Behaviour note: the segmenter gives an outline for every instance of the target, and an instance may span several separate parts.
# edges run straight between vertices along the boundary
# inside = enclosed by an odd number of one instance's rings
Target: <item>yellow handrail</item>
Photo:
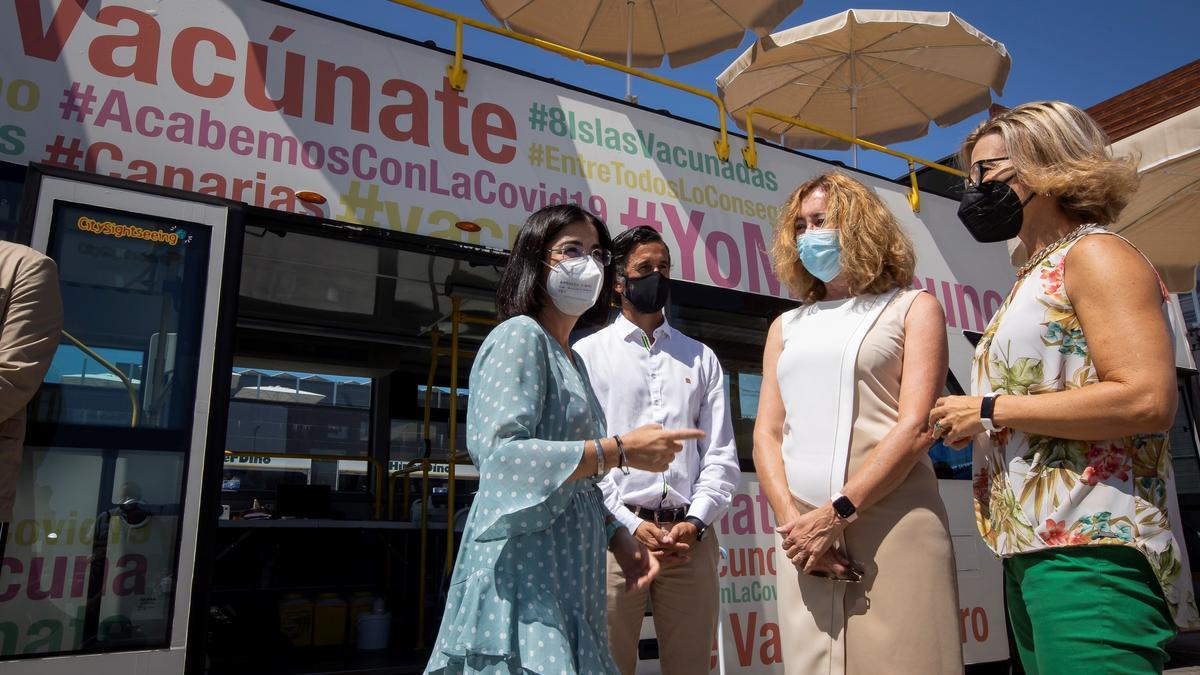
[[[431,416],[433,391],[437,370],[437,365],[441,354],[440,341],[441,331],[435,327],[430,331],[431,349],[430,368],[428,374],[424,399],[423,422],[423,432],[422,439],[426,445],[424,449],[427,454],[430,450],[431,428]]]
[[[433,389],[440,359],[444,355],[450,356],[449,415],[447,434],[448,438],[448,454],[452,457],[457,457],[458,387],[458,375],[460,356],[474,356],[473,351],[459,349],[460,326],[464,324],[490,326],[498,325],[498,320],[466,314],[461,308],[462,300],[459,295],[451,295],[452,308],[449,318],[451,324],[449,349],[441,346],[442,332],[435,325],[430,331],[431,347],[430,366],[427,376],[423,420],[423,437],[428,449],[432,431],[431,416]],[[452,505],[456,495],[455,474],[455,462],[451,461],[448,472],[448,498]],[[452,573],[455,552],[452,538],[447,544],[446,557],[446,574]],[[389,518],[394,511],[393,486],[389,486]],[[454,527],[454,509],[449,509],[447,527],[451,532]]]
[[[95,360],[106,369],[119,378],[125,387],[129,397],[131,406],[131,417],[130,428],[136,428],[139,421],[139,409],[137,394],[130,378],[117,367],[108,361],[64,329],[61,332],[62,336],[91,358]]]
[[[455,50],[454,61],[448,68],[448,78],[452,87],[460,91],[466,86],[467,72],[463,67],[463,26],[467,25],[477,29],[508,37],[530,45],[590,64],[608,68],[710,100],[717,106],[720,135],[714,142],[715,153],[723,162],[729,158],[729,147],[725,105],[723,101],[713,93],[682,83],[548,41],[514,32],[505,28],[485,23],[413,0],[390,0],[391,2],[455,22]]]
[[[388,506],[389,520],[394,517],[394,480],[404,477],[404,498],[406,514],[410,475],[420,470],[422,474],[422,507],[421,511],[418,596],[424,599],[427,585],[426,579],[428,546],[428,515],[430,502],[429,477],[429,470],[434,460],[426,458],[411,461],[405,467],[389,473],[388,480]],[[448,491],[447,518],[447,538],[450,543],[448,547],[453,547],[454,535],[453,514],[454,516],[453,490],[451,487]],[[418,606],[418,629],[417,649],[424,649],[425,623],[425,604],[423,600]],[[447,459],[451,475],[455,464],[473,464],[470,460],[461,455],[456,455]],[[449,485],[453,485],[452,478]]]
[[[449,402],[450,406],[448,422],[448,444],[447,453],[451,460],[448,465],[447,494],[448,503],[447,512],[447,531],[445,573],[448,577],[452,574],[455,550],[453,533],[456,491],[455,476],[456,465],[454,461],[457,451],[457,430],[458,408],[457,403],[460,325],[462,317],[461,310],[461,298],[456,295],[451,297],[452,307]]]
[[[395,482],[403,478],[400,516],[400,520],[408,520],[411,516],[408,507],[408,501],[411,490],[410,483],[412,475],[418,472],[424,472],[428,466],[439,463],[448,463],[452,462],[459,465],[474,465],[468,455],[460,454],[449,460],[421,459],[411,460],[402,468],[393,471],[388,474],[388,490],[387,520],[396,520],[395,487]],[[467,478],[478,478],[471,476]]]
[[[914,164],[920,164],[955,176],[966,177],[965,173],[955,168],[892,149],[863,139],[850,136],[806,122],[795,117],[779,114],[768,110],[752,107],[746,111],[747,144],[742,152],[745,163],[751,168],[755,168],[757,164],[757,156],[752,118],[756,115],[773,119],[847,142],[861,147],[904,159],[908,162],[911,187],[909,195],[909,203],[915,213],[920,211],[919,192]]]
[[[225,456],[239,456],[269,458],[302,459],[325,461],[364,461],[369,463],[376,469],[374,481],[376,485],[373,508],[373,520],[380,520],[382,512],[382,493],[386,468],[383,463],[373,457],[307,453],[258,452],[254,451],[247,452],[228,449],[224,451]]]

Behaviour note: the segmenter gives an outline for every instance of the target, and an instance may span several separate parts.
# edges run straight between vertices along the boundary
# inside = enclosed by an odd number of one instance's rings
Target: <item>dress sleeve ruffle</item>
[[[549,440],[534,437],[548,406],[558,404],[547,400],[551,388],[548,346],[541,328],[529,317],[517,317],[498,326],[484,343],[477,356],[470,380],[471,401],[469,405],[467,424],[468,449],[480,473],[480,486],[474,505],[478,541],[490,541],[545,530],[567,506],[574,492],[567,480],[580,463],[585,439]]]
[[[445,620],[434,651],[436,655],[430,666],[453,662],[509,662],[528,667],[532,664],[541,664],[558,669],[569,669],[573,655],[582,651],[598,654],[607,654],[608,644],[597,644],[595,631],[587,630],[585,623],[568,618],[569,612],[552,593],[527,582],[520,582],[506,574],[489,570],[479,570],[448,589],[447,607],[456,610],[455,620]]]

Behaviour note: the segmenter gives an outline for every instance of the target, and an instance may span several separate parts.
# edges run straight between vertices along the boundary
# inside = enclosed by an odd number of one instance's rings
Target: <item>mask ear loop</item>
[[[1036,192],[1031,190],[1030,195],[1020,202],[1022,209],[1036,197],[1039,195]],[[1018,175],[1014,168],[1014,173],[1009,177],[997,182],[1000,182],[1008,186],[1010,190],[1012,190],[1011,181],[1017,178]],[[980,181],[984,183],[988,181]]]
[[[984,183],[989,182],[998,182],[1007,186],[1009,190],[1015,192],[1011,186],[1010,182],[1017,178],[1017,174],[1014,170],[1014,174],[1002,180],[981,181],[980,186]],[[1030,195],[1019,202],[1022,209],[1036,197],[1039,195],[1036,192],[1031,190]]]
[[[1024,200],[1020,202],[1022,209],[1036,197],[1039,195],[1035,192],[1031,191],[1030,195]],[[1010,188],[1011,190],[1011,185]]]

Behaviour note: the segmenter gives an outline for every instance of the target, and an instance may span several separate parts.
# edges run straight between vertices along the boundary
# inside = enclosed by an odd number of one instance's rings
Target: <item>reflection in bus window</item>
[[[25,179],[25,171],[24,167],[0,161],[0,239],[7,241],[16,241],[16,235]]]
[[[448,414],[451,404],[450,388],[446,386],[435,386],[431,388],[419,383],[416,388],[416,400],[419,408],[423,410],[427,395],[431,414],[427,439],[424,419],[391,419],[390,456],[391,471],[403,468],[406,462],[427,456],[438,459],[448,458],[450,442],[449,435]],[[466,420],[469,401],[469,388],[459,387],[456,392],[458,416],[456,443],[459,453],[466,451]]]
[[[5,585],[8,590],[0,607],[0,657],[23,653],[146,647],[164,644],[169,634],[179,530],[185,456],[182,452],[64,447],[28,447],[21,471],[39,489],[18,494],[12,538],[8,541]]]
[[[283,484],[329,485],[335,491],[366,492],[366,461],[313,458],[319,456],[361,457],[368,454],[370,409],[372,384],[371,379],[333,374],[245,368],[237,367],[230,376],[231,397],[227,430],[225,467],[222,477],[222,489],[228,503],[248,502],[252,496],[270,497]],[[247,495],[245,500],[228,500],[234,493]]]
[[[1188,388],[1180,386],[1178,402],[1174,424],[1169,431],[1169,445],[1171,453],[1177,491],[1182,495],[1193,495],[1200,494],[1200,449],[1197,445],[1197,431],[1188,410],[1193,410],[1195,405]]]
[[[64,311],[64,337],[33,408],[35,421],[180,430],[190,427],[196,375],[199,370],[199,329],[204,303],[186,300],[202,290],[208,262],[210,233],[207,228],[111,210],[59,202],[55,204],[53,229],[47,252],[58,264]]]
[[[965,448],[957,450],[948,446],[939,439],[930,449],[928,453],[932,462],[937,479],[970,480],[972,471],[972,444],[968,444]]]
[[[423,421],[417,420],[402,420],[392,419],[391,424],[391,448],[390,457],[393,465],[424,457],[427,446],[430,458],[445,459],[449,453],[448,422],[431,420],[427,445]],[[465,441],[466,427],[465,407],[460,409],[459,422],[457,426],[457,444],[460,454],[467,450]],[[393,466],[392,471],[401,467]]]
[[[761,373],[738,372],[738,385],[739,419],[756,420],[762,379]]]
[[[965,448],[957,450],[946,445],[940,438],[933,445],[928,452],[938,479],[970,480],[972,473],[972,454],[973,444],[968,444]],[[961,395],[963,391],[954,377],[952,372],[947,372],[947,385],[942,392],[941,396],[956,395]]]
[[[70,343],[60,346],[44,379],[45,383],[78,390],[73,400],[80,401],[88,391],[97,393],[97,397],[109,397],[113,394],[122,395],[125,391],[125,380]],[[129,424],[129,405],[113,406],[96,403],[91,405],[76,405],[63,410],[58,419],[60,423],[121,426]],[[143,376],[144,352],[130,350],[98,348],[93,351],[123,373],[133,387],[140,387]]]

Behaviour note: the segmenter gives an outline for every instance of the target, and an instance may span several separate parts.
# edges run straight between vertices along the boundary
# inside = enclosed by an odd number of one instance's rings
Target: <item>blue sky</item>
[[[1200,23],[1200,2],[1193,0],[1098,0],[1015,0],[1008,2],[978,0],[947,3],[875,1],[864,6],[809,0],[779,26],[785,29],[855,7],[941,11],[950,10],[1006,46],[1014,63],[999,103],[1010,106],[1027,101],[1058,98],[1086,108],[1200,57],[1200,42],[1194,34]],[[582,65],[504,38],[470,29],[466,30],[466,54],[512,66],[617,97],[624,95],[624,76],[606,69]],[[453,47],[453,23],[382,0],[290,0],[294,4],[419,40],[432,40],[444,47]],[[641,104],[713,125],[715,114],[709,102],[645,82],[633,83]],[[953,152],[962,136],[984,117],[982,113],[945,129],[934,126],[926,137],[892,146],[897,149],[934,160]],[[654,72],[715,92],[714,78],[754,39],[748,34],[742,46],[681,69],[660,68]],[[904,162],[869,151],[859,155],[859,168],[893,177],[904,173]],[[456,0],[431,4],[487,22],[497,23],[478,0]],[[818,153],[850,163],[849,152]]]

